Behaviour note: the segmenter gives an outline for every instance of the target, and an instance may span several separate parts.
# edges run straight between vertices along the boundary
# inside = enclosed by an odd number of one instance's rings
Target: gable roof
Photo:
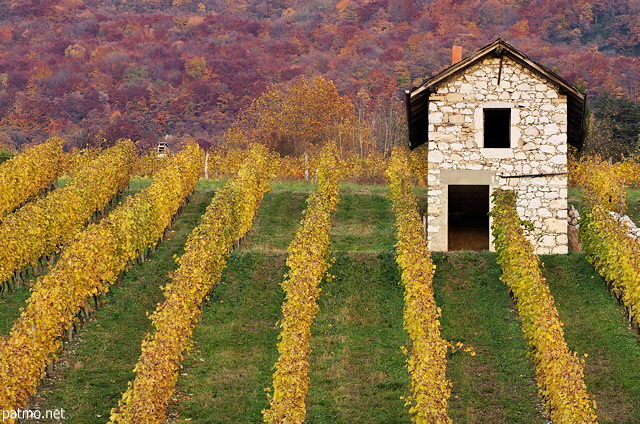
[[[526,55],[499,38],[497,40],[428,79],[418,87],[405,91],[407,116],[409,129],[409,146],[411,150],[429,141],[428,140],[428,104],[430,94],[435,93],[435,89],[438,84],[457,74],[462,72],[471,66],[487,57],[500,57],[505,56],[550,82],[558,87],[559,93],[567,96],[568,121],[567,136],[568,143],[580,150],[583,144],[585,135],[583,124],[586,101],[586,94],[582,93],[574,86],[549,69],[529,59]]]

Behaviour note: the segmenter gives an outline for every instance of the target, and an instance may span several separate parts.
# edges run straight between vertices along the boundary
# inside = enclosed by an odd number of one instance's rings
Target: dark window
[[[511,124],[510,120],[511,114],[511,109],[484,109],[484,148],[510,148],[510,128]]]

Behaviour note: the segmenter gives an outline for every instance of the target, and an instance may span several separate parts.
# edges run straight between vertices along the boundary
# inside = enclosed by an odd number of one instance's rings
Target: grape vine
[[[264,194],[268,190],[267,183],[273,158],[263,145],[254,145],[249,151],[237,176],[229,181],[226,186],[218,189],[212,202],[208,207],[198,227],[189,235],[183,256],[177,260],[180,266],[172,275],[172,281],[165,289],[165,302],[158,307],[151,317],[155,330],[142,342],[142,353],[135,368],[136,377],[122,397],[117,409],[112,410],[110,423],[138,423],[143,424],[164,423],[166,419],[166,410],[177,381],[183,354],[189,348],[191,335],[201,315],[200,307],[203,300],[219,281],[234,242],[242,237],[250,228],[255,214]]]
[[[158,173],[151,186],[134,196],[130,197],[97,224],[92,224],[73,241],[64,251],[56,265],[48,274],[38,279],[22,313],[13,326],[8,337],[0,340],[0,410],[24,409],[28,399],[35,391],[44,374],[47,362],[56,356],[61,347],[60,338],[73,323],[78,310],[87,304],[90,297],[106,292],[122,271],[147,249],[157,243],[188,194],[193,190],[202,170],[203,158],[202,152],[196,144],[190,144],[170,160],[166,168]]]
[[[63,140],[59,138],[52,138],[46,142],[26,150],[0,166],[0,220],[17,208],[23,203],[43,192],[46,188],[55,182],[62,169],[62,152]]]
[[[407,362],[411,381],[412,394],[405,399],[410,408],[413,421],[419,423],[452,423],[447,413],[450,385],[446,378],[446,357],[448,344],[441,336],[441,327],[438,319],[441,313],[435,302],[432,281],[435,268],[428,250],[423,226],[417,207],[417,199],[411,190],[411,181],[414,177],[410,169],[409,158],[404,149],[394,148],[387,172],[390,180],[391,197],[396,218],[397,236],[397,262],[401,270],[401,280],[405,290],[404,326],[410,336],[412,344]]]
[[[564,338],[563,325],[554,304],[554,300],[542,275],[539,257],[533,253],[533,248],[525,237],[516,208],[516,195],[514,191],[496,189],[493,194],[494,206],[491,213],[493,219],[492,230],[499,263],[502,270],[501,280],[508,286],[516,301],[524,335],[532,347],[539,393],[544,402],[553,423],[596,423],[595,402],[588,393],[584,380],[584,359],[578,357],[576,353],[571,354]]]
[[[0,284],[6,283],[16,271],[30,265],[35,266],[40,258],[49,255],[71,240],[92,217],[94,213],[103,209],[116,194],[127,186],[129,179],[129,172],[135,152],[135,145],[130,141],[123,141],[104,152],[76,174],[66,187],[55,190],[48,195],[28,204],[6,217],[0,226],[0,245],[4,247],[0,252]]]
[[[338,201],[338,173],[336,169],[338,162],[335,146],[327,145],[321,155],[318,178],[319,184],[317,191],[311,194],[301,224],[288,249],[289,255],[286,262],[290,270],[281,284],[286,294],[285,300],[282,306],[283,317],[280,323],[281,331],[278,346],[279,357],[275,365],[276,370],[273,375],[273,392],[270,398],[270,409],[263,410],[264,422],[269,423],[303,423],[306,416],[306,406],[305,401],[310,382],[309,378],[310,328],[318,310],[317,300],[320,293],[320,283],[329,266],[329,252],[331,220],[331,213],[336,209]]]

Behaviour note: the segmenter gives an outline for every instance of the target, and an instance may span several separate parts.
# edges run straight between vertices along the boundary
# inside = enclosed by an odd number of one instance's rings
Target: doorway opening
[[[489,185],[448,185],[448,250],[472,250],[476,251],[489,250],[490,231],[489,226]]]

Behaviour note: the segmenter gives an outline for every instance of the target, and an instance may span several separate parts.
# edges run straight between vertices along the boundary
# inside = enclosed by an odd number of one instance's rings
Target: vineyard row
[[[587,392],[584,380],[584,360],[568,350],[561,322],[548,286],[541,272],[539,257],[533,253],[533,248],[525,236],[516,209],[516,195],[514,191],[497,189],[494,193],[494,207],[492,211],[494,243],[498,254],[497,260],[502,270],[501,280],[507,285],[515,298],[525,337],[532,347],[539,393],[545,404],[546,409],[554,423],[596,423],[595,403]]]
[[[166,168],[159,172],[151,185],[135,196],[130,197],[97,224],[93,224],[70,243],[53,269],[37,281],[21,315],[14,324],[8,337],[0,340],[0,409],[7,410],[25,409],[29,397],[34,394],[50,359],[56,356],[61,347],[60,338],[73,322],[77,312],[85,305],[91,297],[108,291],[110,286],[127,267],[148,248],[156,244],[187,196],[194,188],[202,168],[203,154],[197,145],[191,144],[171,159]]]
[[[338,201],[338,181],[336,168],[338,164],[337,153],[333,146],[328,146],[323,149],[321,157],[318,178],[319,185],[317,191],[311,194],[307,200],[308,206],[304,213],[304,217],[288,249],[289,254],[286,263],[290,270],[281,284],[285,292],[285,300],[282,306],[283,317],[280,323],[281,331],[278,346],[279,357],[275,365],[275,371],[273,375],[273,392],[270,397],[270,408],[263,411],[264,421],[268,423],[304,423],[306,415],[306,398],[310,384],[309,365],[311,326],[319,308],[317,303],[320,293],[320,283],[330,265],[329,256],[331,213],[336,210]]]
[[[24,203],[44,191],[56,181],[62,170],[62,155],[63,139],[54,138],[46,142],[26,150],[19,155],[4,163],[0,167],[0,220]]]
[[[450,385],[445,376],[446,366],[447,343],[441,336],[441,327],[438,319],[442,312],[436,305],[432,283],[435,268],[428,250],[424,230],[417,206],[417,199],[411,189],[412,174],[409,167],[407,154],[404,150],[396,148],[393,152],[388,171],[392,205],[396,217],[397,237],[397,262],[401,271],[401,281],[404,287],[404,326],[410,337],[412,344],[407,362],[410,376],[412,394],[406,400],[415,423],[452,423],[447,413]]]
[[[7,216],[0,225],[0,246],[4,246],[0,253],[0,284],[7,283],[16,272],[27,266],[36,266],[39,259],[51,254],[65,244],[72,240],[97,211],[104,209],[114,196],[128,185],[130,168],[136,148],[131,141],[123,141],[114,147],[106,150],[99,156],[76,174],[66,187],[54,191],[36,201],[27,204],[15,212]]]
[[[180,266],[171,276],[172,282],[165,287],[165,300],[152,315],[154,331],[142,341],[142,353],[135,368],[136,376],[123,395],[118,408],[112,411],[110,423],[132,423],[157,424],[166,422],[166,411],[178,377],[184,353],[190,346],[190,340],[195,326],[200,319],[202,302],[219,281],[235,241],[239,240],[249,230],[264,193],[268,191],[267,183],[272,161],[271,156],[262,145],[255,145],[249,151],[237,176],[229,181],[225,186],[217,190],[215,196],[198,225],[189,236],[185,248],[185,254],[177,260]]]

